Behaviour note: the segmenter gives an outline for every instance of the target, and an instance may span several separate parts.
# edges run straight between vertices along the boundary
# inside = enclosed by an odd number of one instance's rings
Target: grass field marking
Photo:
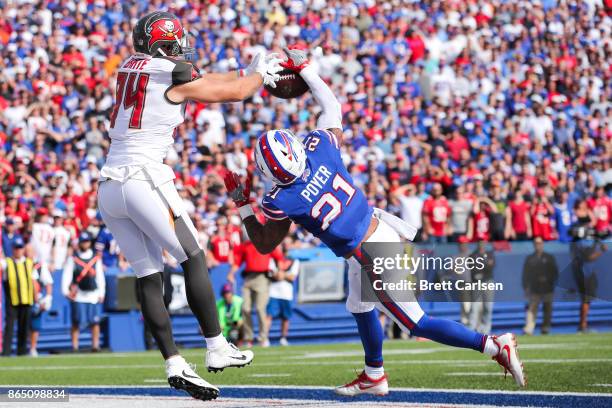
[[[258,378],[265,378],[284,377],[289,377],[292,375],[289,373],[255,373],[253,374],[246,375],[249,377]]]
[[[444,375],[449,376],[502,376],[505,374],[502,372],[450,372],[448,373],[444,373]]]
[[[288,360],[313,359],[322,359],[350,357],[359,357],[363,356],[363,351],[359,350],[349,350],[345,351],[328,351],[300,353],[299,351],[294,356],[284,357]],[[385,356],[400,355],[413,355],[434,353],[447,352],[457,352],[456,348],[445,346],[437,346],[439,347],[417,348],[408,348],[404,349],[398,348],[394,348],[382,351]],[[590,343],[581,342],[583,343],[561,343],[523,344],[519,344],[519,350],[564,349],[573,349],[590,345]],[[406,343],[407,345],[412,343]]]
[[[21,371],[28,370],[26,371],[35,370],[64,370],[87,369],[136,369],[163,368],[163,363],[158,364],[137,364],[115,365],[87,365],[65,366],[56,365],[58,366],[41,366],[37,365],[31,366],[24,365],[16,366],[0,366],[0,371]]]
[[[99,369],[107,369],[111,370],[118,369],[134,369],[163,368],[163,363],[157,364],[137,364],[115,365],[26,365],[22,364],[18,366],[2,366],[0,363],[0,371],[52,370]],[[491,364],[489,361],[467,360],[410,360],[385,360],[386,365],[404,364],[413,365],[442,364],[453,365],[470,365],[468,366]],[[522,362],[530,364],[553,364],[574,363],[578,364],[585,363],[612,363],[612,358],[602,358],[598,359],[592,358],[560,359],[539,359],[523,359]],[[360,364],[362,361],[323,361],[319,362],[309,361],[304,362],[292,362],[292,365],[299,366],[314,366],[323,365],[327,366]],[[256,361],[253,365],[253,369],[265,366],[279,366],[279,363],[271,362],[256,363]]]
[[[348,350],[350,351],[325,352],[327,351],[317,352],[311,352],[285,357],[285,359],[289,360],[312,359],[322,359],[352,357],[363,357],[363,350]],[[383,351],[383,355],[402,355],[406,354],[410,355],[417,354],[428,354],[443,351],[445,348],[415,348],[413,349],[392,349]]]
[[[591,386],[602,387],[612,387],[612,384],[590,384]]]

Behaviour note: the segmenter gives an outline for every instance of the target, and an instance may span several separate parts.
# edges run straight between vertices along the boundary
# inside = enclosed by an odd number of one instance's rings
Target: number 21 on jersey
[[[332,187],[335,192],[343,191],[347,196],[347,197],[344,203],[336,196],[338,195],[331,192],[325,192],[312,207],[310,215],[316,219],[320,217],[325,206],[329,206],[330,210],[323,216],[322,221],[321,229],[326,230],[330,225],[343,211],[343,205],[346,206],[349,204],[355,193],[355,188],[348,183],[343,177],[338,174],[336,174],[332,182]]]
[[[141,129],[141,123],[146,96],[146,89],[149,79],[149,74],[132,72],[128,74],[127,72],[119,72],[117,76],[116,95],[116,102],[112,110],[110,117],[110,127],[114,129],[116,118],[120,107],[122,104],[125,110],[133,107],[129,122],[129,128],[137,129]]]

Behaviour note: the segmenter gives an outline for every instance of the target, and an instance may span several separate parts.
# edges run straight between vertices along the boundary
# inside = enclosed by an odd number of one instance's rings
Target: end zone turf
[[[612,406],[612,334],[590,334],[586,335],[562,335],[519,338],[519,350],[529,377],[529,386],[526,391],[517,391],[512,378],[504,379],[501,369],[483,355],[472,351],[455,349],[430,342],[394,341],[385,343],[385,366],[390,377],[391,395],[382,399],[374,398],[385,406],[419,404],[441,405],[570,406]],[[337,397],[331,391],[333,386],[349,381],[363,365],[360,344],[351,343],[264,349],[256,348],[254,365],[242,370],[227,370],[219,374],[208,374],[203,367],[203,351],[194,349],[184,350],[186,359],[201,366],[200,372],[210,383],[221,384],[221,397],[213,406],[241,406],[246,399],[250,406],[283,406],[295,404],[309,406],[345,405],[350,400],[356,406],[371,406],[371,397],[363,397],[353,400]],[[37,359],[23,358],[0,359],[0,384],[7,386],[35,384],[67,387],[76,400],[94,406],[109,405],[114,397],[117,404],[134,406],[128,402],[130,396],[158,396],[172,406],[172,401],[180,401],[181,406],[191,402],[166,386],[161,358],[154,352],[141,353],[113,353],[43,356]],[[241,400],[234,405],[228,402]]]

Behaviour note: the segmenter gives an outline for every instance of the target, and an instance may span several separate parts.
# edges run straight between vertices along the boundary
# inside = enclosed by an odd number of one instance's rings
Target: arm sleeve
[[[261,208],[266,218],[279,221],[289,217],[281,210],[277,206],[273,204],[271,198],[266,195],[262,201]]]
[[[322,112],[317,121],[317,127],[323,129],[335,128],[342,129],[342,113],[341,106],[337,99],[329,87],[319,76],[315,70],[314,66],[310,65],[301,70],[300,74],[308,85],[314,97],[322,108]]]

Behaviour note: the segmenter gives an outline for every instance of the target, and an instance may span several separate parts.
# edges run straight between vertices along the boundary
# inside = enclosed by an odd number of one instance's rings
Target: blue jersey
[[[356,248],[363,239],[371,222],[373,208],[368,205],[365,195],[354,184],[342,161],[337,140],[334,134],[326,130],[318,130],[310,133],[304,141],[306,156],[306,167],[303,175],[288,186],[276,186],[263,198],[262,207],[265,216],[274,220],[290,219],[303,227],[324,243],[338,256],[346,255]]]
[[[105,228],[101,229],[96,240],[95,248],[98,252],[102,252],[102,262],[104,266],[109,267],[116,267],[118,264],[118,259],[119,249],[115,240],[112,234],[108,228],[104,227]]]
[[[557,203],[559,204],[555,204],[555,216],[556,226],[560,242],[571,242],[572,238],[570,233],[571,225],[573,224],[574,220],[572,208],[567,203],[563,204]]]

